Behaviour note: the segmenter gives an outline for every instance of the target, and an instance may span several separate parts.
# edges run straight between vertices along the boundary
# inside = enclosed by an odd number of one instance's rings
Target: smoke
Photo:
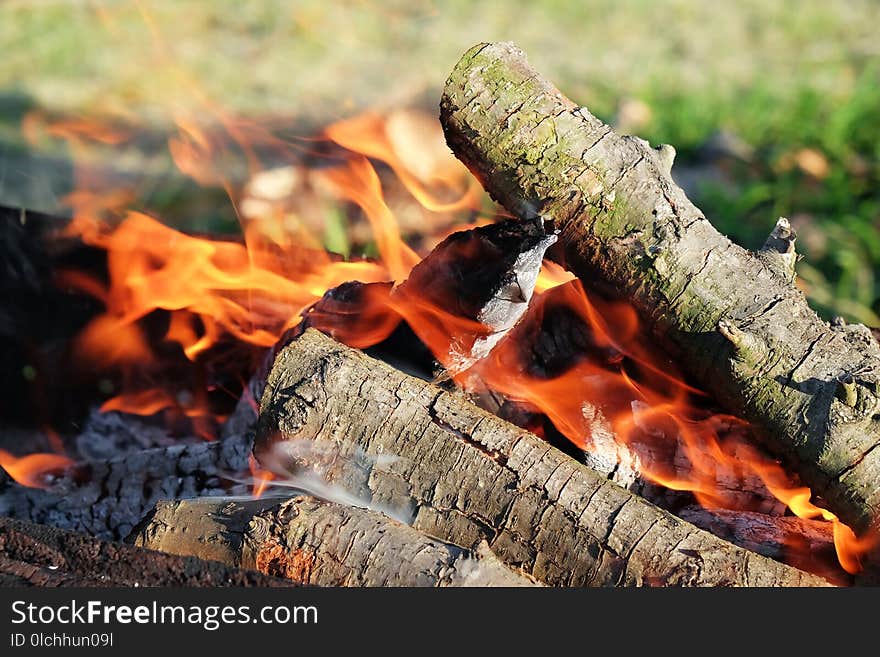
[[[328,441],[317,441],[301,438],[276,441],[260,458],[261,465],[273,474],[274,478],[269,483],[269,488],[286,489],[309,495],[325,501],[376,511],[410,526],[414,520],[413,510],[408,506],[394,506],[374,501],[368,483],[371,473],[383,470],[403,460],[400,456],[388,454],[369,455],[358,447],[347,446]]]

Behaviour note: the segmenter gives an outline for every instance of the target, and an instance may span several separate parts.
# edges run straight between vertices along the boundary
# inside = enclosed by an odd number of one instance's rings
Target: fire
[[[856,574],[862,570],[862,555],[876,548],[880,539],[876,533],[870,532],[862,536],[858,536],[831,512],[815,505],[811,501],[811,490],[805,487],[786,487],[784,483],[788,477],[781,468],[771,466],[763,471],[764,480],[769,490],[789,507],[794,515],[801,518],[820,518],[831,523],[835,548],[840,565],[849,573]]]
[[[352,279],[375,281],[388,279],[388,269],[378,263],[339,261],[324,252],[294,246],[274,252],[251,253],[244,243],[196,238],[179,232],[142,213],[130,211],[116,228],[103,231],[82,232],[83,241],[108,251],[109,286],[81,275],[63,277],[67,284],[93,294],[106,303],[106,311],[89,323],[77,338],[76,353],[82,360],[105,368],[119,366],[128,371],[160,366],[144,332],[143,320],[158,310],[171,313],[164,339],[165,344],[177,344],[187,358],[194,362],[229,335],[240,344],[267,347],[273,345],[284,331],[298,323],[303,310],[317,300],[326,290]],[[194,420],[211,415],[206,408],[181,404],[160,390],[129,390],[104,404],[103,408],[149,415],[171,408]],[[210,434],[203,422],[199,434]]]
[[[364,157],[353,157],[346,166],[330,169],[326,174],[327,179],[335,185],[339,193],[361,207],[369,220],[381,259],[385,263],[390,279],[398,281],[404,280],[411,269],[421,258],[402,240],[397,224],[391,211],[385,202],[379,178],[372,164]]]
[[[451,157],[442,137],[439,124],[422,113],[399,111],[385,116],[371,112],[333,124],[326,129],[327,136],[340,145],[352,151],[387,163],[410,193],[426,208],[434,212],[448,212],[478,208],[482,197],[479,187],[475,179],[465,176],[463,167],[456,159]],[[427,185],[441,186],[454,192],[460,188],[464,181],[467,189],[456,199],[445,201],[431,193]]]
[[[317,166],[292,165],[294,145],[276,138],[268,128],[233,115],[208,98],[178,71],[203,113],[175,111],[177,131],[168,141],[169,153],[179,170],[200,184],[224,189],[241,221],[242,239],[204,238],[176,230],[136,205],[134,189],[108,186],[93,175],[78,176],[78,189],[66,199],[74,214],[65,232],[107,252],[107,280],[73,271],[59,272],[59,281],[98,298],[106,308],[76,337],[76,354],[88,367],[119,372],[121,390],[100,409],[189,420],[193,430],[209,440],[222,417],[210,406],[204,374],[195,389],[172,388],[165,361],[170,348],[187,360],[194,371],[209,370],[219,351],[232,348],[232,360],[271,347],[303,318],[351,346],[365,348],[383,341],[404,320],[440,362],[449,367],[456,359],[451,350],[484,334],[486,328],[426,302],[419,292],[399,285],[449,226],[487,220],[477,215],[484,200],[478,185],[445,148],[436,120],[412,112],[368,113],[327,126],[322,137],[337,149]],[[782,502],[797,516],[830,522],[840,563],[849,573],[860,570],[859,555],[876,546],[874,537],[857,537],[831,513],[811,503],[811,493],[753,445],[743,420],[707,409],[707,397],[687,383],[675,364],[649,347],[632,306],[591,297],[580,282],[558,265],[547,261],[541,271],[528,315],[480,362],[452,374],[459,385],[475,392],[488,389],[548,418],[555,429],[580,449],[606,449],[600,435],[613,435],[614,459],[637,465],[642,477],[675,491],[686,491],[708,509],[754,510]],[[314,192],[356,205],[369,226],[376,259],[345,259],[327,251],[299,215],[296,200],[303,179]],[[66,138],[75,157],[86,160],[91,145],[116,146],[131,138],[135,130],[79,118],[54,121],[37,114],[27,116],[23,128],[29,139]],[[386,165],[430,220],[420,230],[421,248],[413,248],[385,197],[382,165]],[[0,465],[17,481],[28,486],[42,486],[47,473],[70,466],[70,458],[40,453],[18,458],[0,450]],[[530,355],[530,344],[554,327],[567,327],[574,350],[569,353]],[[287,168],[276,168],[272,188],[258,200],[242,198],[250,182],[271,178],[257,153],[268,148]],[[273,476],[251,460],[255,496],[262,495]],[[332,298],[319,313],[306,311],[334,287],[340,290],[339,314],[333,314]],[[248,180],[236,182],[226,164],[243,157]],[[338,288],[348,281],[367,283],[359,288]],[[158,315],[165,318],[159,332],[151,323]],[[356,295],[357,315],[351,316],[352,299],[344,295]]]
[[[209,239],[181,233],[142,211],[127,210],[115,227],[97,219],[126,197],[121,194],[104,198],[81,191],[69,200],[78,211],[66,231],[107,252],[109,279],[106,283],[76,272],[62,272],[59,278],[105,302],[106,310],[77,337],[77,354],[99,367],[141,368],[162,367],[142,325],[146,317],[160,310],[170,314],[162,341],[178,347],[187,359],[197,364],[224,340],[260,348],[272,347],[283,333],[300,322],[306,310],[331,289],[353,279],[374,285],[362,287],[356,319],[310,315],[310,322],[348,344],[362,349],[384,340],[403,319],[444,365],[453,364],[452,346],[464,336],[480,337],[483,327],[424,301],[416,290],[392,287],[384,281],[404,281],[423,255],[409,246],[384,196],[382,181],[371,159],[387,162],[416,200],[432,212],[475,210],[469,188],[457,199],[444,204],[427,191],[430,183],[448,191],[457,183],[444,168],[434,178],[408,170],[402,156],[394,150],[381,117],[373,114],[330,126],[325,134],[349,153],[312,173],[337,199],[358,205],[370,227],[378,254],[377,260],[344,260],[325,251],[294,222],[292,230],[276,215],[243,219],[244,241]],[[810,491],[798,486],[779,465],[751,446],[743,421],[703,410],[705,396],[685,382],[675,366],[645,346],[635,311],[628,304],[592,299],[570,273],[554,263],[545,263],[536,286],[536,298],[521,325],[541,326],[544,315],[569,314],[589,337],[588,354],[570,354],[571,363],[536,374],[523,359],[523,349],[533,336],[511,334],[483,361],[453,376],[459,385],[476,390],[483,386],[544,414],[558,431],[581,449],[593,449],[596,415],[584,411],[596,408],[618,442],[616,458],[637,463],[641,476],[675,491],[689,491],[705,508],[757,509],[769,502],[736,494],[743,481],[749,490],[763,487],[769,500],[778,499],[799,516],[830,521],[842,566],[852,573],[859,569],[858,555],[870,546],[825,510],[810,503]],[[181,396],[157,387],[133,388],[105,402],[101,410],[189,418],[196,432],[210,439],[217,421],[203,395]],[[179,168],[199,182],[223,186],[233,198],[236,193],[217,166],[218,140],[196,124],[184,121],[168,145]],[[254,495],[263,494],[271,477],[253,464]]]
[[[50,482],[51,476],[72,466],[74,462],[70,459],[62,455],[47,453],[34,453],[21,457],[17,457],[4,450],[0,449],[0,468],[6,471],[13,480],[25,486],[37,488],[45,488]]]
[[[538,295],[550,289],[558,286],[575,279],[574,275],[566,270],[556,263],[551,261],[544,261],[543,265],[536,284],[535,291]]]
[[[255,499],[259,499],[265,492],[268,487],[275,478],[275,475],[270,471],[260,467],[255,457],[251,454],[248,459],[249,468],[253,481],[252,494]]]

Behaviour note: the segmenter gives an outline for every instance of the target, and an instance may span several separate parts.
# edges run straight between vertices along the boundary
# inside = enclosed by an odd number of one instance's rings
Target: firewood
[[[558,239],[553,228],[538,220],[524,222],[506,221],[454,233],[444,240],[410,272],[409,278],[391,292],[392,300],[417,333],[432,349],[447,370],[453,374],[466,369],[487,355],[500,340],[513,328],[525,312],[533,294],[545,252]]]
[[[291,585],[289,581],[192,557],[171,555],[120,543],[105,541],[60,528],[0,517],[0,583],[12,586],[118,586],[280,586]]]
[[[737,545],[754,552],[817,572],[830,581],[840,585],[852,584],[852,579],[837,564],[831,524],[817,520],[804,519],[791,516],[771,516],[761,513],[720,509],[709,510],[698,506],[689,506],[677,511],[676,515],[693,524]]]
[[[533,580],[508,568],[484,545],[473,551],[442,542],[375,511],[332,503],[305,496],[282,501],[275,499],[241,501],[207,498],[160,503],[133,536],[135,545],[183,555],[191,555],[290,579],[301,584],[328,586],[534,586]]]
[[[703,457],[697,469],[677,425],[641,420],[642,411],[651,411],[638,387],[643,385],[658,392],[664,402],[681,397],[684,384],[675,374],[676,368],[654,347],[650,336],[637,332],[626,343],[638,352],[629,354],[624,346],[609,345],[606,337],[598,337],[586,314],[584,290],[576,280],[547,291],[533,303],[531,310],[498,346],[492,362],[477,370],[490,378],[489,387],[499,383],[502,391],[510,378],[517,377],[536,385],[578,372],[570,381],[581,388],[571,390],[569,406],[563,406],[557,396],[547,400],[564,418],[549,428],[541,409],[528,402],[509,400],[503,408],[484,403],[484,397],[477,397],[475,403],[502,416],[517,407],[520,416],[511,420],[516,424],[540,423],[544,435],[553,441],[558,425],[584,450],[578,458],[617,483],[663,507],[681,506],[682,493],[668,489],[651,480],[651,473],[661,473],[667,481],[694,481],[694,489],[712,489],[716,502],[732,507],[781,516],[787,507],[774,497],[755,472],[744,471],[741,466],[756,449],[749,444],[750,433],[745,425],[720,416],[721,411],[707,397],[680,399],[681,416],[696,421],[718,418],[705,427],[724,441],[729,458],[725,464]],[[592,311],[599,315],[613,315],[615,310],[596,308]],[[656,364],[662,375],[642,365],[646,363]],[[628,428],[616,432],[614,420]],[[609,325],[600,330],[614,332]]]
[[[414,528],[471,550],[484,540],[504,562],[550,585],[693,585],[818,586],[827,581],[734,546],[654,506],[613,483],[529,433],[477,408],[459,396],[407,375],[310,329],[279,353],[263,394],[254,452],[262,464],[276,470],[289,441],[310,441],[325,448],[327,459],[318,465],[327,483],[369,502],[410,515]],[[316,459],[299,458],[291,451],[287,472],[312,469]]]
[[[185,497],[219,495],[237,491],[244,494],[248,487],[226,478],[235,475],[240,477],[247,473],[250,442],[245,436],[233,436],[221,441],[176,445],[134,452],[111,459],[79,462],[49,483],[46,489],[24,487],[14,482],[4,473],[0,472],[0,515],[40,523],[50,524],[109,540],[122,540],[158,500]]]
[[[278,498],[265,497],[257,499],[242,497],[201,497],[197,498],[159,501],[134,528],[125,541],[138,546],[171,554],[184,555],[220,562],[235,567],[240,567],[243,538],[247,527],[254,516],[279,504]]]
[[[641,467],[646,460],[660,462],[673,479],[686,480],[691,464],[671,436],[673,449],[662,449],[663,439],[653,446],[647,435],[639,445],[619,444],[602,409],[582,401],[583,435],[590,438],[588,447],[579,454],[560,437],[555,443],[602,475],[653,503],[682,517],[680,510],[684,504],[685,519],[739,546],[825,576],[840,583],[848,582],[846,574],[837,566],[830,523],[783,517],[786,507],[769,493],[759,477],[729,472],[719,466],[713,481],[717,496],[743,512],[710,511],[694,506],[690,494],[663,488],[644,476]],[[570,283],[549,291],[539,298],[529,314],[510,331],[499,346],[508,347],[504,367],[511,372],[524,371],[536,378],[550,378],[587,359],[600,373],[603,366],[615,374],[625,359],[623,354],[599,343],[585,319],[572,310],[566,301],[571,297]],[[307,315],[307,324],[341,337],[345,343],[363,332],[351,330],[376,304],[365,289],[375,284],[348,283],[327,294]],[[493,394],[472,395],[468,397],[480,407],[523,427],[537,420],[546,426],[546,420],[537,412]],[[450,288],[456,286],[434,276],[431,280],[434,292],[434,305],[444,311],[458,315]],[[624,395],[612,395],[615,404],[611,411],[617,414],[631,407],[632,398]],[[663,362],[660,354],[654,354],[655,362]],[[651,344],[646,336],[642,336],[645,345]]]
[[[584,402],[583,407],[585,431],[589,431],[591,439],[587,448],[573,456],[603,476],[660,507],[733,544],[822,576],[837,584],[852,584],[852,579],[839,566],[835,551],[831,523],[782,515],[787,507],[772,496],[757,476],[744,476],[720,466],[711,482],[715,499],[731,504],[735,510],[719,509],[710,510],[694,504],[692,495],[688,492],[671,490],[653,482],[642,471],[643,460],[651,458],[651,445],[628,445],[617,442],[610,426],[599,409]],[[474,401],[481,407],[496,414],[511,414],[511,407],[519,410],[519,416],[511,420],[520,426],[527,426],[542,417],[539,413],[526,411],[522,405],[508,404],[500,409],[487,408],[480,398]],[[683,481],[688,475],[690,464],[677,448],[672,456],[667,449],[660,456],[669,459],[664,465],[666,470]],[[538,425],[544,430],[543,437],[556,443],[566,439],[552,436],[552,428],[547,429],[546,418]],[[571,444],[560,443],[572,454]],[[707,482],[705,471],[702,481]]]
[[[331,289],[305,312],[301,324],[287,332],[270,351],[251,389],[258,394],[278,351],[308,328],[315,328],[350,346],[362,348],[375,347],[390,337],[401,322],[412,325],[410,344],[399,344],[407,335],[398,336],[395,351],[379,349],[391,359],[400,360],[413,356],[408,351],[428,352],[424,342],[452,373],[465,369],[486,355],[518,322],[529,306],[546,251],[557,239],[554,228],[541,221],[525,222],[503,221],[497,223],[455,232],[439,243],[410,273],[407,279],[397,286],[389,282],[374,283],[348,282]],[[412,333],[412,329],[421,339],[421,343]],[[413,363],[404,363],[406,370]]]
[[[441,119],[449,145],[497,201],[520,218],[547,217],[559,226],[564,263],[586,283],[600,281],[635,304],[646,324],[726,408],[760,426],[767,445],[794,468],[828,508],[859,532],[877,523],[880,493],[880,416],[877,412],[880,347],[863,325],[828,324],[818,317],[794,283],[794,233],[786,220],[780,219],[761,251],[751,253],[718,233],[671,178],[673,147],[651,148],[642,138],[622,136],[566,97],[528,64],[522,51],[510,43],[480,44],[467,51],[449,77],[441,103]]]

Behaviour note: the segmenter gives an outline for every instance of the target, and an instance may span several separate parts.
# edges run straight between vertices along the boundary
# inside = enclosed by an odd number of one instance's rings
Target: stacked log
[[[631,300],[654,335],[724,407],[761,427],[763,441],[792,467],[828,508],[859,533],[874,527],[880,508],[880,414],[876,413],[880,375],[880,346],[865,326],[823,322],[794,284],[794,232],[782,218],[761,250],[751,253],[719,234],[671,178],[673,147],[652,148],[643,139],[615,134],[611,128],[565,96],[529,65],[522,51],[510,43],[480,44],[467,51],[448,78],[441,103],[441,119],[449,145],[499,203],[526,221],[540,215],[560,227],[561,260],[582,280],[603,283],[607,292]]]
[[[269,499],[247,501],[201,498],[159,504],[132,537],[134,544],[175,554],[195,556],[288,579],[301,584],[327,586],[397,586],[416,587],[481,586],[534,586],[532,579],[507,567],[484,544],[470,550],[438,540],[376,511],[319,500],[308,496],[301,496],[282,501]]]
[[[570,458],[541,439],[470,404],[462,396],[409,376],[310,329],[279,352],[264,392],[254,452],[265,465],[278,469],[279,449],[286,441],[307,440],[326,447],[331,457],[319,466],[326,482],[372,504],[410,516],[414,528],[451,543],[473,549],[484,541],[503,562],[549,585],[676,585],[819,586],[827,581],[732,545],[658,508]],[[292,457],[285,470],[295,472],[315,467],[314,463]]]

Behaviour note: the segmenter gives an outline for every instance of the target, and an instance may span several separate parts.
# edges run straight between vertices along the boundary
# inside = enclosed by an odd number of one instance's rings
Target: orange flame
[[[482,198],[482,194],[475,179],[467,176],[464,167],[454,158],[446,147],[438,123],[420,114],[412,112],[399,112],[385,116],[369,112],[347,120],[338,122],[326,128],[327,136],[340,145],[354,152],[383,161],[388,164],[410,193],[427,209],[436,212],[447,212],[478,208]],[[426,184],[440,185],[453,190],[461,187],[464,182],[467,188],[458,199],[444,202],[430,193]]]
[[[0,449],[0,468],[4,469],[15,481],[24,486],[35,488],[46,488],[50,483],[49,479],[50,475],[66,469],[75,464],[72,460],[62,455],[46,453],[34,453],[21,457],[17,457],[4,450]]]
[[[339,167],[328,170],[325,174],[328,180],[335,185],[339,193],[361,207],[369,220],[381,259],[385,264],[392,279],[398,281],[404,280],[413,266],[419,262],[419,257],[403,240],[393,214],[385,202],[380,181],[375,169],[365,157],[353,157],[345,167]]]
[[[275,475],[270,471],[265,469],[260,466],[253,454],[249,454],[248,461],[249,469],[253,480],[252,495],[255,499],[261,498],[270,483],[275,479]]]
[[[550,289],[558,286],[575,279],[575,276],[556,263],[551,261],[544,261],[535,286],[535,294],[540,294]]]

